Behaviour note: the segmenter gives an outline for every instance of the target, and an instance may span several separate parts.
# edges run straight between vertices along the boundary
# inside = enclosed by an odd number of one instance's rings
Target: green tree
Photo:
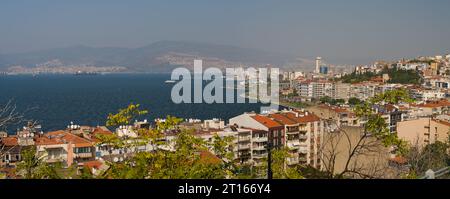
[[[394,147],[397,154],[404,155],[407,151],[407,146],[405,142],[398,138],[396,133],[391,133],[386,122],[381,115],[374,111],[374,105],[393,104],[397,104],[400,102],[413,102],[406,90],[392,90],[376,96],[355,106],[354,111],[357,117],[365,122],[361,131],[358,131],[356,135],[350,133],[344,128],[338,127],[334,133],[328,134],[326,139],[322,148],[323,156],[322,161],[324,165],[326,173],[330,174],[330,178],[336,178],[340,179],[345,178],[378,178],[385,174],[385,169],[383,165],[379,166],[377,162],[372,162],[371,168],[367,169],[368,165],[358,164],[357,157],[366,156],[375,156],[374,152],[381,153],[387,148]],[[348,147],[344,149],[344,153],[343,169],[337,170],[336,163],[336,158],[343,154],[342,149],[339,149],[340,144]]]
[[[349,99],[348,102],[350,105],[354,106],[362,103],[362,101],[360,99],[353,97]]]
[[[95,179],[95,177],[92,173],[88,167],[84,167],[79,171],[80,173],[78,175],[79,178],[82,179]]]
[[[301,175],[305,178],[308,179],[329,179],[332,174],[328,173],[325,171],[320,170],[308,165],[306,166],[298,165],[296,168],[300,174]]]
[[[397,69],[396,67],[388,68],[386,66],[382,72],[378,73],[367,72],[365,73],[359,74],[355,72],[352,73],[344,76],[341,78],[339,80],[345,83],[357,83],[371,80],[373,78],[379,76],[383,74],[388,74],[390,78],[389,83],[413,84],[419,84],[421,79],[419,74],[417,71],[413,70],[409,70]]]
[[[285,147],[277,149],[272,149],[272,160],[271,164],[273,176],[274,179],[302,179],[303,177],[299,171],[297,170],[295,166],[288,166],[287,163],[287,159],[292,157],[293,156],[289,153],[289,149]],[[259,168],[258,167],[259,176],[264,177],[267,175],[267,160],[265,160],[263,165]]]
[[[345,104],[345,100],[343,99],[335,99],[333,103],[336,104]]]
[[[322,97],[318,100],[322,103],[326,103],[331,104],[333,103],[333,99],[332,98],[328,96],[323,96],[325,97]]]
[[[22,161],[18,163],[17,168],[18,174],[22,176],[23,178],[28,179],[60,179],[61,177],[57,172],[61,167],[61,165],[55,164],[51,165],[46,163],[43,157],[38,157],[36,153],[36,149],[33,147],[22,151],[21,155]]]
[[[427,170],[431,169],[435,171],[443,168],[449,166],[449,159],[448,150],[450,147],[448,143],[438,141],[434,143],[427,145],[422,148],[418,145],[412,146],[411,147],[406,155],[406,157],[410,166],[410,171],[408,175],[411,176],[419,176],[423,175]]]
[[[233,164],[232,139],[228,137],[224,137],[214,136],[212,143],[207,143],[202,139],[195,136],[191,130],[176,128],[182,119],[170,116],[168,116],[165,120],[157,123],[155,128],[151,129],[138,129],[138,138],[119,138],[115,136],[105,136],[101,138],[103,144],[109,144],[116,148],[123,147],[127,147],[128,143],[132,143],[143,144],[152,143],[154,151],[148,152],[136,152],[134,156],[120,163],[108,163],[111,167],[100,176],[104,178],[123,179],[202,179],[233,178],[237,167]],[[148,111],[139,110],[139,106],[130,105],[128,108],[119,110],[119,113],[109,115],[107,123],[113,125],[122,125],[129,124],[134,118]],[[167,132],[175,133],[174,140],[169,142],[165,141],[166,136],[163,134]],[[208,151],[211,148],[215,155],[211,155]]]
[[[120,109],[118,113],[116,114],[109,114],[107,119],[106,126],[113,127],[121,125],[128,125],[132,123],[134,119],[135,119],[140,116],[143,115],[147,114],[149,112],[146,110],[141,110],[140,108],[140,104],[135,104],[131,103],[128,107],[124,109]]]

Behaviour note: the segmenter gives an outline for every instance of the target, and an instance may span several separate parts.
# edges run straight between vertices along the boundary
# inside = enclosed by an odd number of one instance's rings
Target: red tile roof
[[[402,165],[407,163],[407,159],[403,157],[398,156],[394,158],[389,159],[391,160],[390,161],[397,163]]]
[[[95,160],[93,161],[83,162],[82,164],[83,166],[89,168],[89,169],[96,168],[94,169],[98,169],[104,164],[101,161]]]
[[[334,106],[322,105],[318,106],[321,108],[327,109],[334,112],[339,113],[351,113],[351,111],[347,110],[347,109]]]
[[[435,108],[439,107],[450,106],[450,102],[447,100],[441,100],[439,101],[429,102],[425,104],[419,104],[413,105],[413,106],[425,108]]]
[[[268,116],[274,119],[279,123],[283,124],[284,125],[294,125],[298,123],[292,120],[286,116],[282,114],[271,114]]]
[[[113,133],[111,131],[103,129],[103,128],[98,127],[96,128],[95,128],[91,134],[91,136],[90,140],[92,140],[92,141],[97,143],[101,141],[96,137],[99,135],[113,135]]]
[[[89,147],[93,146],[92,142],[88,140],[75,135],[61,130],[59,131],[49,132],[42,136],[37,138],[35,143],[37,144],[35,145],[53,145],[66,144],[71,143],[75,145],[75,147]]]
[[[251,116],[253,119],[262,124],[268,128],[274,128],[281,127],[283,126],[279,123],[265,116],[257,115],[253,116]]]
[[[315,122],[320,121],[320,118],[314,114],[308,112],[308,115],[305,114],[307,113],[303,113],[298,111],[296,112],[301,115],[297,116],[293,113],[287,113],[286,116],[295,121],[299,123],[303,123]]]
[[[18,138],[14,136],[12,136],[8,137],[0,138],[0,143],[1,143],[6,146],[14,146],[18,145]]]

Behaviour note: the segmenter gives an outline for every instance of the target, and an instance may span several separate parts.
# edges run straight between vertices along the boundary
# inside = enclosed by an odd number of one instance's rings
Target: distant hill
[[[33,67],[53,60],[57,60],[65,65],[77,65],[106,66],[123,66],[134,72],[170,72],[173,68],[181,65],[186,66],[192,66],[193,59],[203,59],[206,67],[213,66],[223,68],[227,66],[246,65],[264,65],[269,64],[280,67],[287,63],[298,62],[294,56],[246,48],[231,46],[194,42],[174,41],[161,41],[139,48],[116,48],[112,47],[102,48],[98,48],[83,46],[77,46],[65,48],[52,49],[26,53],[10,54],[0,55],[0,70],[13,66]]]

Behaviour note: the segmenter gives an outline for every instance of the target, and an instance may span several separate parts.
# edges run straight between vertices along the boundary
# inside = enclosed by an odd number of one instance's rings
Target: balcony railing
[[[268,142],[268,137],[254,137],[253,140],[253,142]]]
[[[299,131],[307,131],[307,126],[300,126],[299,129]]]
[[[266,146],[262,145],[263,146],[259,145],[261,146],[252,146],[254,147],[251,149],[256,150],[262,151],[260,150],[266,150]]]
[[[305,157],[300,157],[298,158],[299,162],[304,162],[302,163],[307,162],[307,158]]]
[[[288,141],[287,144],[288,148],[293,148],[297,149],[300,148],[300,142],[296,141]]]
[[[299,137],[300,140],[307,140],[308,138],[308,136],[306,135],[300,134]]]
[[[288,158],[287,160],[287,164],[290,165],[294,165],[299,164],[299,158],[297,157],[293,157],[295,158]]]
[[[47,163],[51,163],[62,162],[66,159],[68,158],[65,156],[51,156],[53,157],[48,157],[46,161]]]
[[[240,158],[242,158],[251,157],[251,153],[240,153],[238,154]]]
[[[251,140],[251,136],[239,136],[238,139],[238,141],[250,141]]]
[[[265,154],[253,154],[253,158],[259,158],[257,159],[262,158],[266,158],[267,157],[267,153],[263,153]]]
[[[299,131],[287,131],[286,134],[290,135],[294,135],[299,134]]]
[[[242,145],[243,144],[239,145],[238,144],[238,149],[241,150],[245,150],[250,149],[251,145],[250,144],[246,144]]]
[[[299,153],[304,154],[308,154],[309,152],[307,147],[300,147],[299,149]]]
[[[89,158],[93,157],[93,154],[91,153],[79,153],[75,154],[75,157],[78,158]]]

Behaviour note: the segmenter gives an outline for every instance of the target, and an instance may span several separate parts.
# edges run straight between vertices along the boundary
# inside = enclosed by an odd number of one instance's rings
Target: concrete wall
[[[448,140],[448,134],[450,130],[450,125],[428,118],[421,118],[414,120],[399,122],[397,125],[397,131],[399,138],[400,138],[408,142],[409,144],[414,145],[418,144],[420,148],[426,145],[426,144],[430,144],[434,143],[438,141],[444,142]],[[427,127],[430,126],[430,128]]]

